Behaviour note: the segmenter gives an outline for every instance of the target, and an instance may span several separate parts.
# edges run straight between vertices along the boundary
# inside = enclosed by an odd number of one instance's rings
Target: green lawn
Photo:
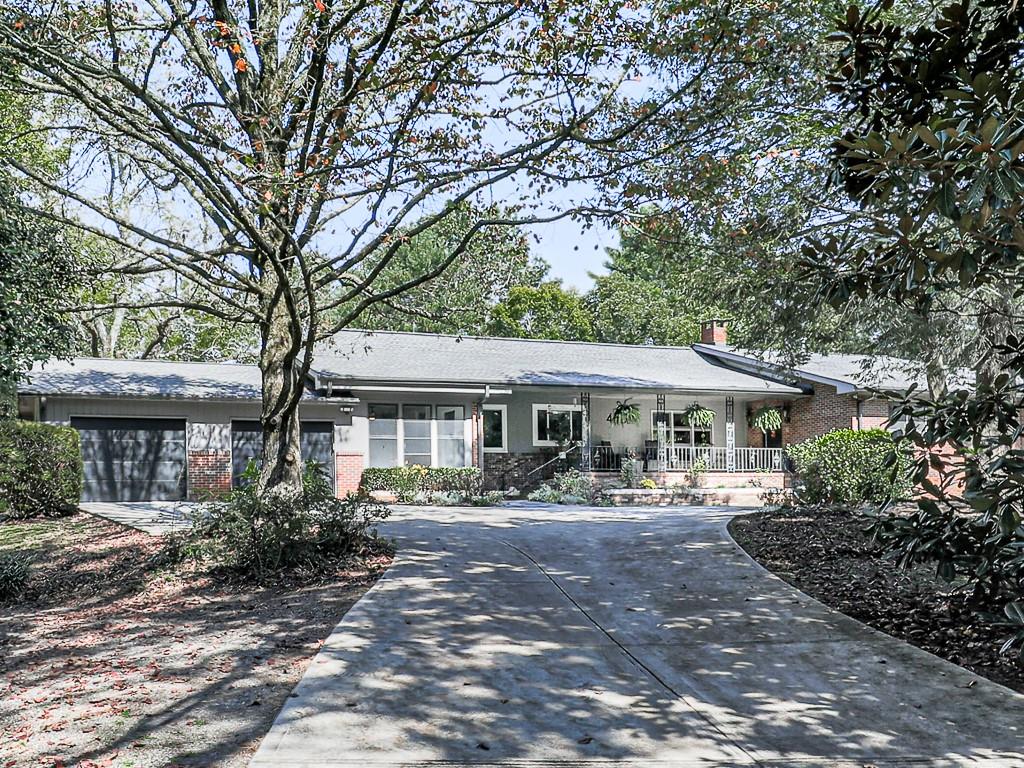
[[[73,537],[84,532],[89,521],[78,516],[74,519],[62,519],[23,521],[7,521],[0,525],[0,551],[33,551],[44,552],[52,550],[68,540],[69,536]]]

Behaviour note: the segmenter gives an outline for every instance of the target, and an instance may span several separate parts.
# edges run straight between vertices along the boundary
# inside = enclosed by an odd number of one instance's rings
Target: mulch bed
[[[284,584],[261,588],[234,585],[203,575],[165,571],[158,565],[159,539],[83,514],[57,521],[0,523],[0,551],[22,550],[33,554],[35,565],[28,600],[0,607],[0,768],[26,766],[96,767],[245,766],[283,703],[332,628],[389,564],[383,556],[366,566],[324,574],[314,584]]]
[[[734,519],[729,528],[734,538],[755,560],[786,581],[829,606],[864,623],[1024,694],[1024,667],[1016,654],[1000,655],[999,648],[1007,636],[1007,629],[989,625],[949,594],[950,585],[935,576],[933,569],[923,566],[901,571],[864,532],[869,522],[855,513],[837,510],[796,510],[762,511]]]

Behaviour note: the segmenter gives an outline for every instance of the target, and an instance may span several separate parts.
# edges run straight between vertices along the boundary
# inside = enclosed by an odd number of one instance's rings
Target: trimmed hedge
[[[72,427],[16,420],[0,420],[0,514],[12,518],[57,517],[74,513],[78,509],[82,487],[82,463],[79,434]]]
[[[399,500],[411,500],[418,492],[446,492],[455,491],[470,495],[479,495],[482,485],[482,473],[478,467],[425,467],[417,465],[409,467],[368,468],[363,471],[360,484],[360,491],[365,494],[374,491],[387,491],[395,493]]]
[[[794,463],[799,482],[797,489],[798,498],[803,502],[815,504],[825,503],[852,504],[868,502],[883,502],[889,499],[903,499],[909,497],[911,489],[909,477],[910,458],[897,447],[891,435],[884,429],[859,430],[839,429],[786,448],[787,453]]]

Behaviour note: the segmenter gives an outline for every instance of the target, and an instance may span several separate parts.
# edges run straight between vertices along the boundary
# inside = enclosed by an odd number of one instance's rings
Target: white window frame
[[[499,411],[502,415],[501,419],[502,423],[502,443],[500,447],[482,447],[485,453],[508,453],[508,408],[507,404],[484,404],[482,407],[482,412],[491,411]],[[483,422],[481,425],[481,443],[483,443]],[[537,426],[534,422],[534,430]]]
[[[673,441],[673,414],[684,412],[681,410],[672,410],[658,411],[652,408],[651,413],[651,440],[657,440],[657,429],[656,416],[660,413],[665,413],[667,417],[666,430],[667,428],[667,445],[676,445]],[[693,442],[694,431],[706,431],[710,432],[711,441],[707,447],[711,447],[716,446],[715,437],[715,425],[695,427],[692,423],[688,428],[690,432],[691,441],[688,447],[701,447]]]
[[[458,408],[462,410],[463,418],[459,420],[463,425],[463,467],[472,466],[472,456],[471,439],[467,440],[468,426],[469,420],[466,415],[469,410],[462,403],[441,405],[435,403],[432,407],[431,429],[432,447],[432,467],[440,467],[440,443],[442,439],[439,434],[438,425],[441,420],[437,418],[439,410],[446,408]],[[452,422],[457,420],[448,420]]]
[[[541,411],[547,411],[582,412],[582,406],[569,404],[547,403],[534,403],[532,406],[532,413],[531,424],[533,443],[534,447],[558,447],[558,442],[551,440],[540,440],[538,436],[537,421],[537,414]]]
[[[396,467],[405,467],[405,423],[404,410],[405,406],[420,406],[429,407],[431,415],[429,420],[431,449],[430,468],[439,467],[439,438],[437,426],[437,409],[442,408],[461,408],[463,412],[463,452],[464,466],[472,466],[471,459],[472,455],[471,448],[472,432],[467,408],[463,403],[447,404],[439,404],[417,399],[408,401],[390,402],[372,401],[368,403],[368,409],[372,406],[393,406],[397,407],[396,430]],[[369,417],[367,412],[367,441],[365,459],[369,463],[369,442],[374,438],[369,433]],[[411,419],[409,421],[424,421]]]

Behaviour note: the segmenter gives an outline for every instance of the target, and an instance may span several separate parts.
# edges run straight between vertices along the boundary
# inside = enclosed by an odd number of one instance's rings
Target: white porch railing
[[[783,471],[783,450],[779,448],[745,447],[735,449],[735,469],[739,472],[774,471]]]
[[[727,447],[705,446],[673,446],[666,446],[667,470],[688,470],[697,466],[709,471],[730,471],[728,459],[728,451]],[[758,448],[738,447],[734,449],[735,463],[733,471],[742,472],[767,471],[782,471],[782,448]]]

